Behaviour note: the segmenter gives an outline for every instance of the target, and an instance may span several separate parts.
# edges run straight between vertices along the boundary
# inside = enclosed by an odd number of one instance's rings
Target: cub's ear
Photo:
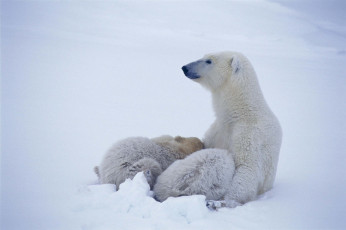
[[[238,73],[238,70],[239,72],[241,65],[240,67],[240,62],[238,57],[237,56],[233,56],[230,61],[231,69],[232,69],[232,73],[234,74]]]

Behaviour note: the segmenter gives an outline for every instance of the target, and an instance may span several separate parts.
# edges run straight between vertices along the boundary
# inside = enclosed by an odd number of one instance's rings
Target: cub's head
[[[214,90],[219,89],[223,85],[224,85],[228,82],[239,81],[242,76],[245,65],[248,65],[248,61],[245,56],[239,53],[235,52],[220,52],[222,53],[209,54],[204,56],[203,58],[196,61],[188,64],[182,67],[185,76],[201,84],[210,90]]]
[[[175,152],[177,152],[181,155],[181,159],[188,155],[204,148],[204,145],[200,139],[195,137],[184,137],[178,136],[174,137],[166,135],[159,137],[151,139],[157,144],[170,149]]]
[[[192,153],[202,149],[204,148],[204,145],[200,139],[195,137],[186,137],[176,136],[173,142],[171,142],[171,146],[173,147],[184,156],[186,156]]]

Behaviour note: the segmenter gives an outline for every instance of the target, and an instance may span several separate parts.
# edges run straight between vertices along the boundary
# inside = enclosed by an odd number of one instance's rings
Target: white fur
[[[206,148],[219,148],[228,150],[233,157],[235,164],[235,176],[227,178],[230,182],[223,185],[228,187],[228,191],[225,197],[225,205],[230,207],[238,203],[243,203],[255,199],[257,195],[267,191],[272,188],[276,173],[281,143],[282,133],[280,125],[277,119],[268,106],[264,98],[258,82],[256,74],[250,62],[244,55],[234,52],[224,52],[220,53],[207,55],[203,58],[187,65],[183,68],[185,75],[197,82],[211,91],[216,119],[208,130],[205,135],[204,143]],[[156,185],[153,191],[158,191],[161,185],[175,189],[174,185],[170,183],[171,177],[164,173],[157,179],[161,182]],[[194,171],[195,164],[186,165],[182,163],[186,160],[182,160],[175,164],[176,171]],[[218,172],[225,173],[218,170],[219,164],[216,164],[212,167]],[[205,183],[196,178],[194,179],[200,183]],[[200,185],[201,188],[206,185]],[[196,194],[200,194],[197,190]]]
[[[154,188],[155,198],[160,201],[163,201],[171,196],[173,197],[191,195],[196,194],[205,195],[207,199],[214,200],[224,199],[231,182],[230,178],[232,178],[234,171],[234,163],[231,155],[226,150],[216,149],[205,149],[194,153],[182,160],[177,160],[161,174],[158,178]],[[170,181],[166,181],[168,177]]]
[[[101,183],[115,183],[118,190],[120,184],[124,182],[128,178],[132,179],[139,172],[143,171],[151,188],[152,188],[158,175],[177,159],[181,159],[193,152],[203,148],[202,142],[197,138],[188,138],[165,136],[150,139],[142,137],[133,137],[125,139],[114,144],[104,157],[99,167],[95,167],[95,172],[98,176]]]

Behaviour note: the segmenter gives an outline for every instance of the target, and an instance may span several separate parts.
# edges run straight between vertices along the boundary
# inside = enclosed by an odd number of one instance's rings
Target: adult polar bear
[[[187,77],[199,83],[211,91],[216,119],[205,135],[204,143],[206,148],[216,148],[228,150],[229,157],[234,159],[235,171],[233,177],[226,178],[231,181],[223,186],[228,186],[221,202],[217,201],[209,201],[208,205],[214,208],[222,206],[232,207],[254,199],[258,195],[271,189],[275,178],[282,136],[281,128],[277,119],[268,106],[261,91],[254,68],[245,56],[236,52],[223,52],[207,55],[203,58],[187,65],[182,68]],[[216,171],[212,179],[216,182],[225,180],[226,172],[219,170],[217,165],[208,163],[210,156],[207,150],[203,151],[204,156],[195,157],[191,156],[183,160],[178,160],[167,169],[164,173],[160,175],[154,188],[154,192],[158,200],[163,200],[170,196],[201,194],[206,194],[201,188],[205,188],[205,183],[210,183],[211,179],[207,178],[208,174],[203,173],[206,177],[201,176],[201,171],[211,171],[210,167],[214,167]],[[176,188],[177,181],[186,181],[185,186]],[[209,196],[205,197],[210,200],[221,199],[216,197]],[[215,154],[216,149],[210,149],[211,155]],[[213,189],[212,184],[209,189]]]

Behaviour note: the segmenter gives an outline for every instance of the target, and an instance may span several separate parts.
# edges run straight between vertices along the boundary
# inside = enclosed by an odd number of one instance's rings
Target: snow
[[[81,224],[86,229],[111,229],[115,226],[127,229],[135,229],[139,226],[143,229],[151,229],[153,223],[156,228],[161,229],[168,225],[172,228],[177,227],[187,226],[191,223],[197,222],[208,216],[208,211],[205,207],[205,196],[197,195],[190,197],[174,198],[170,198],[162,204],[154,200],[143,173],[139,173],[132,181],[129,179],[121,185],[119,191],[115,192],[115,186],[107,184],[105,185],[90,185],[81,190],[76,197],[77,203],[73,209]],[[114,218],[115,214],[119,218]],[[134,221],[131,223],[131,218]]]
[[[345,229],[346,197],[345,139],[346,135],[346,72],[344,66],[346,62],[346,36],[345,5],[343,1],[275,1],[248,1],[1,1],[1,229],[184,229]],[[202,137],[214,118],[209,93],[197,84],[185,78],[180,67],[208,53],[223,50],[236,50],[244,53],[253,63],[266,99],[282,124],[284,135],[276,181],[273,189],[254,201],[233,209],[222,209],[217,212],[209,211],[205,206],[203,196],[171,198],[161,204],[155,201],[141,174],[123,184],[117,193],[112,185],[98,185],[93,170],[112,143],[125,137],[136,136],[154,137],[164,134]]]
[[[137,229],[139,225],[141,229],[186,229],[209,229],[215,226],[219,226],[221,219],[229,227],[234,227],[236,228],[245,224],[253,228],[264,220],[262,215],[256,215],[256,212],[265,213],[267,208],[259,206],[254,202],[248,205],[234,209],[223,209],[216,213],[208,210],[205,206],[205,196],[200,195],[196,195],[188,197],[169,198],[161,204],[153,199],[152,195],[143,173],[139,173],[132,181],[129,179],[121,185],[119,191],[115,192],[115,186],[110,184],[100,185],[91,185],[81,188],[74,199],[74,206],[72,209],[75,213],[74,218],[78,220],[83,229],[111,229],[115,227],[123,229]],[[259,199],[261,200],[267,200],[271,193],[269,193]],[[248,218],[252,223],[246,223]]]

